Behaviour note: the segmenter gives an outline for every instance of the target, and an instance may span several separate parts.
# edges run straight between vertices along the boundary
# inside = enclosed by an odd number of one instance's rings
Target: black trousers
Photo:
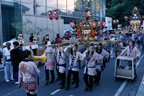
[[[0,60],[0,64],[2,64],[2,60],[1,59],[2,59],[2,55],[0,55]],[[1,54],[1,53],[0,52],[0,54]]]
[[[65,81],[66,73],[60,73],[61,80],[62,86],[65,86]]]
[[[1,57],[0,58],[0,64],[2,64]]]
[[[60,73],[58,68],[58,64],[56,64],[56,68],[57,76],[60,77]]]
[[[94,77],[96,82],[99,83],[99,82],[101,78],[101,71],[97,70],[97,75]]]
[[[104,61],[103,63],[103,67],[106,68],[106,62]]]
[[[93,80],[94,76],[91,76],[87,74],[84,74],[84,79],[85,85],[89,87],[91,90],[93,87]],[[89,81],[88,79],[89,77]]]
[[[72,73],[73,75],[75,83],[76,81],[76,86],[80,85],[79,84],[79,73],[80,72],[76,71],[69,70],[68,72],[67,83],[67,87],[71,86],[70,85],[70,81]]]
[[[50,71],[51,75],[51,81],[54,81],[55,79],[54,70],[49,70],[48,71],[45,67],[46,80],[47,81],[49,81],[49,71]]]
[[[27,95],[28,96],[37,96],[37,94],[31,95],[30,93],[26,93]]]

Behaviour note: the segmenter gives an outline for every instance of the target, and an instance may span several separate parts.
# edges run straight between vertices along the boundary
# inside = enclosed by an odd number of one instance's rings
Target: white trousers
[[[11,80],[12,78],[13,80],[13,67],[11,62],[5,62],[4,72],[5,74],[5,80],[9,80],[9,76]]]

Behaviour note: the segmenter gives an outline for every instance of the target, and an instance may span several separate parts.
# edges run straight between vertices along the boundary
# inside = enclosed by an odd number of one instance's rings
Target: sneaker
[[[61,86],[60,89],[64,89],[65,87],[66,86]]]
[[[75,88],[78,88],[80,86],[76,85]]]
[[[9,79],[12,81],[14,81],[14,79]]]
[[[62,85],[62,82],[60,82],[59,85]]]
[[[64,90],[68,91],[70,88],[68,87]]]
[[[94,83],[98,86],[99,86],[99,82]]]
[[[49,82],[50,84],[55,82],[53,80]]]
[[[6,82],[9,82],[9,80],[6,80]]]
[[[46,87],[49,83],[49,81],[46,81],[45,85]]]
[[[58,81],[60,80],[60,77],[59,77],[55,80]]]
[[[73,84],[71,85],[75,84],[75,80],[73,80],[71,84]]]
[[[15,84],[19,84],[18,80],[16,83],[15,81]]]
[[[85,91],[89,91],[89,87],[88,86],[83,90]]]
[[[92,92],[93,91],[91,87],[89,90],[89,92]]]

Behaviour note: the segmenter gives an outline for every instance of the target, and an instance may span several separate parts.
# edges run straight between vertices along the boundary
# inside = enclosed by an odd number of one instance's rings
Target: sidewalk
[[[137,95],[135,96],[144,96],[144,76],[143,76],[140,86],[137,92]]]

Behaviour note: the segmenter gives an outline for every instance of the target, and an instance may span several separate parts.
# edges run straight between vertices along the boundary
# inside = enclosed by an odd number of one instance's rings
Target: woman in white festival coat
[[[85,62],[86,65],[84,69],[84,79],[86,86],[85,91],[90,91],[91,92],[92,91],[93,83],[93,79],[96,74],[96,66],[97,62],[98,62],[102,63],[103,61],[103,57],[97,53],[96,54],[94,46],[95,45],[91,44],[88,50],[88,51],[83,52],[86,54],[85,60],[86,64]],[[88,82],[88,78],[89,76],[89,80]]]
[[[54,72],[54,49],[53,51],[52,47],[47,47],[47,48],[44,53],[46,56],[46,60],[44,68],[45,68],[46,79],[46,83],[45,86],[46,86],[50,83],[53,83],[55,79]],[[51,74],[51,81],[49,82],[49,70]]]
[[[138,48],[134,46],[135,44],[135,43],[132,39],[129,44],[129,46],[128,46],[121,52],[120,56],[127,56],[131,57],[140,58],[141,54],[141,53],[138,49]]]

